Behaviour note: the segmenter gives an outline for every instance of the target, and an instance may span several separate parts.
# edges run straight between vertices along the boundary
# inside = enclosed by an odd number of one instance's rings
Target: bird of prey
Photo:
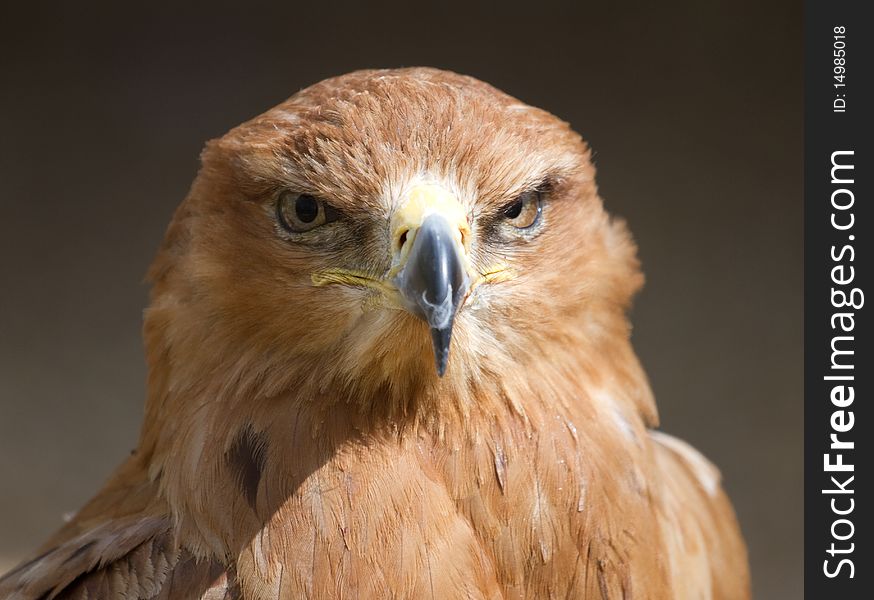
[[[630,344],[626,309],[642,282],[634,245],[624,223],[607,215],[598,193],[588,147],[568,124],[472,78],[431,68],[357,71],[318,83],[206,145],[198,177],[171,222],[148,276],[152,289],[143,324],[149,375],[143,428],[136,448],[95,496],[27,561],[0,579],[0,597],[15,599],[163,599],[434,598],[736,599],[750,597],[745,545],[716,468],[686,443],[659,431],[651,389]]]

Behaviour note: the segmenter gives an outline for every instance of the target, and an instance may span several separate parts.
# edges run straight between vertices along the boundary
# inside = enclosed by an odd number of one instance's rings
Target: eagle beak
[[[407,310],[428,323],[431,333],[437,373],[442,378],[447,368],[452,330],[455,316],[470,287],[470,278],[468,274],[467,245],[471,236],[464,209],[454,196],[441,187],[429,184],[413,187],[406,201],[392,218],[393,247],[396,276],[394,280]]]

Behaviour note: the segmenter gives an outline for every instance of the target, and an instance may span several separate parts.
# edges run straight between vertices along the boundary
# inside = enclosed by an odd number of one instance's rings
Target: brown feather
[[[317,84],[208,145],[191,192],[177,211],[149,275],[153,288],[144,328],[150,370],[145,421],[137,451],[75,519],[45,545],[40,556],[0,579],[2,597],[248,598],[749,598],[745,547],[714,467],[684,443],[654,431],[658,414],[645,376],[631,348],[625,312],[643,281],[626,225],[607,216],[598,195],[588,148],[567,124],[473,79],[432,69],[357,72]],[[423,176],[439,181],[463,202],[474,225],[470,261],[482,271],[498,260],[511,264],[517,277],[478,287],[458,316],[447,374],[436,376],[427,327],[415,317],[385,305],[373,289],[312,285],[313,272],[338,267],[381,276],[390,268],[388,221],[412,181]],[[286,188],[328,199],[344,218],[298,244],[284,238],[273,217],[276,194]],[[538,234],[509,241],[495,237],[494,215],[520,192],[547,184],[548,200]]]

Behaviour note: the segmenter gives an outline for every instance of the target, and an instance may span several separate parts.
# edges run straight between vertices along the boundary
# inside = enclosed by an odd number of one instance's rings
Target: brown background
[[[800,598],[802,565],[801,342],[801,8],[794,2],[658,2],[612,9],[609,2],[463,4],[425,10],[412,2],[352,8],[322,0],[277,8],[250,4],[245,8],[159,8],[140,14],[109,6],[0,14],[0,395],[0,572],[21,558],[87,498],[134,443],[140,421],[145,373],[139,329],[147,292],[140,281],[172,212],[193,178],[202,143],[324,77],[363,67],[433,65],[472,74],[570,121],[595,149],[601,188],[609,209],[626,217],[637,238],[649,282],[634,307],[634,342],[655,388],[665,429],[691,440],[720,466],[749,544],[757,598]]]

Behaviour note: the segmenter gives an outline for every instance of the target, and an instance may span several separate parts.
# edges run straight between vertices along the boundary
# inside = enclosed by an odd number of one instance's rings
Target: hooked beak
[[[393,218],[393,234],[397,274],[394,280],[407,310],[427,323],[430,328],[437,372],[442,378],[447,368],[453,324],[456,314],[470,287],[465,243],[469,240],[469,229],[464,209],[456,199],[442,188],[434,185],[421,185],[412,189],[406,202]]]

